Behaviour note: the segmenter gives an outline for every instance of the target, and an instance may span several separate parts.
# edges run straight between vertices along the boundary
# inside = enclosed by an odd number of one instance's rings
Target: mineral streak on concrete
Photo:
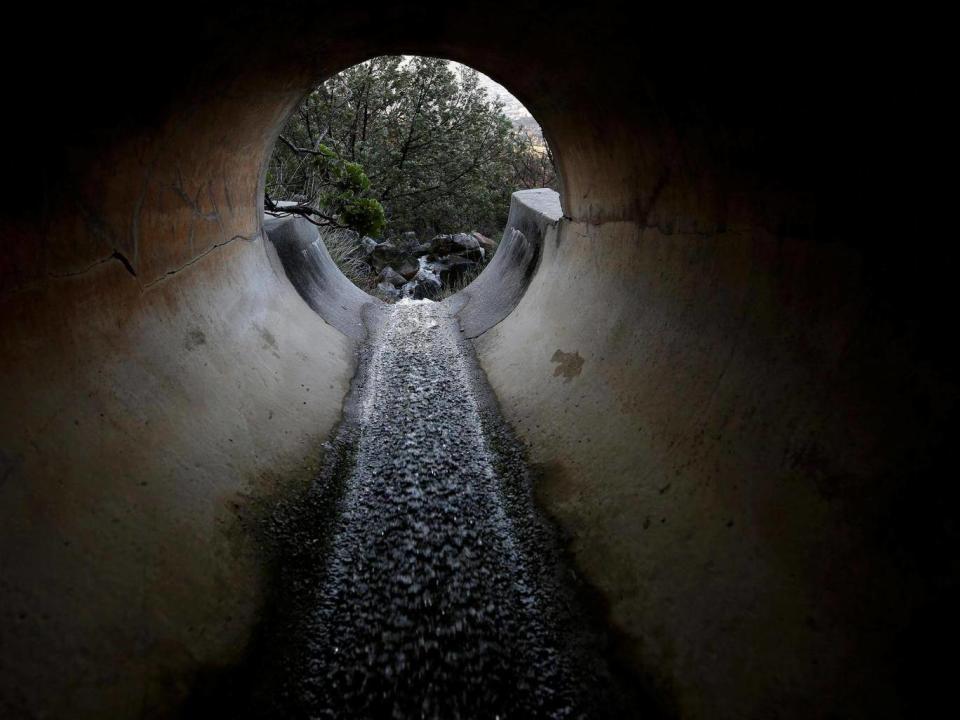
[[[456,316],[467,338],[475,338],[504,319],[516,306],[523,295],[536,271],[545,239],[554,238],[558,221],[562,215],[558,193],[547,188],[514,192],[506,227],[496,253],[483,273],[465,289],[444,302]]]

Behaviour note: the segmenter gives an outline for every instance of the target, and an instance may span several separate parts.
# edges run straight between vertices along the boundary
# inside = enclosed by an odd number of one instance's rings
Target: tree
[[[266,209],[272,213],[301,214],[319,225],[329,225],[353,230],[362,235],[377,235],[383,230],[386,222],[382,205],[370,195],[370,181],[360,164],[346,161],[328,146],[318,143],[312,148],[300,148],[281,136],[281,140],[297,160],[292,174],[296,189],[283,185],[285,166],[279,165],[273,182],[274,188],[283,187],[293,200],[280,205],[272,198],[269,188],[265,199]]]
[[[446,60],[419,57],[407,59],[392,56],[376,58],[340,73],[316,88],[288,121],[271,159],[267,185],[269,198],[296,201],[295,211],[310,215],[317,222],[353,227],[355,215],[367,229],[376,225],[378,206],[382,211],[387,236],[413,229],[420,234],[475,229],[493,235],[505,224],[510,194],[517,189],[555,184],[550,153],[537,146],[526,132],[514,128],[499,102],[491,101],[479,81],[478,74],[467,67],[455,72]]]

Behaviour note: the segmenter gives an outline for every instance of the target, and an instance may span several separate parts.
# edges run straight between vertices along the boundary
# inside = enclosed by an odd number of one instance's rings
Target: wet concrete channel
[[[615,678],[606,659],[608,639],[583,607],[575,573],[562,561],[560,544],[549,522],[536,511],[522,449],[502,422],[471,348],[446,304],[406,300],[376,309],[341,431],[329,449],[324,470],[307,496],[275,513],[271,529],[278,548],[278,576],[271,610],[243,679],[232,678],[233,713],[243,717],[366,718],[582,718],[635,716],[637,701]]]

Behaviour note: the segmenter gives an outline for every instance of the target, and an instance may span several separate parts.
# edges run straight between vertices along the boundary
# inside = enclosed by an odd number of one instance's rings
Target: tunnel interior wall
[[[26,110],[12,115],[0,203],[0,408],[0,708],[7,717],[169,717],[200,669],[235,660],[253,631],[266,563],[245,517],[307,476],[320,443],[336,421],[353,367],[353,341],[321,321],[272,262],[261,229],[264,162],[287,115],[316,80],[378,53],[423,53],[464,61],[505,84],[542,122],[562,176],[562,217],[544,233],[538,270],[516,310],[476,339],[480,358],[503,406],[542,472],[538,496],[570,538],[575,565],[605,600],[628,664],[686,718],[883,716],[935,699],[950,683],[929,657],[928,639],[957,637],[947,614],[958,576],[944,465],[957,359],[940,342],[951,322],[949,266],[934,261],[945,242],[931,235],[927,254],[909,251],[902,219],[867,204],[863,146],[889,148],[899,137],[870,130],[886,104],[867,105],[872,88],[849,51],[858,30],[813,14],[757,33],[755,18],[662,18],[650,7],[640,27],[625,2],[545,8],[539,3],[382,3],[329,7],[293,0],[282,3],[165,4],[145,23],[87,6],[45,19],[9,17],[32,48],[3,47],[10,68],[47,46],[61,62],[55,82],[16,72],[7,91]]]
[[[449,311],[456,316],[461,330],[467,338],[475,338],[500,322],[512,312],[526,291],[539,265],[542,248],[547,232],[554,228],[561,213],[558,193],[550,189],[532,189],[513,193],[508,219],[495,254],[480,275],[464,289],[444,301]]]
[[[898,375],[881,360],[890,338],[867,329],[875,311],[864,298],[862,258],[847,248],[793,240],[742,227],[714,236],[663,232],[622,222],[595,224],[559,219],[543,246],[539,270],[514,313],[475,339],[480,361],[505,412],[526,443],[537,474],[536,497],[569,537],[573,563],[603,595],[621,655],[682,718],[805,716],[886,717],[908,712],[904,655],[917,640],[908,636],[929,591],[907,567],[918,540],[891,531],[900,522],[929,539],[925,516],[912,517],[907,478],[923,472],[939,434],[933,426],[919,444],[913,435],[893,440],[885,434],[912,410],[926,371]]]
[[[249,643],[265,599],[269,562],[262,533],[277,500],[305,488],[322,456],[321,444],[337,420],[355,365],[355,342],[317,317],[291,285],[262,231],[258,189],[272,131],[300,93],[274,89],[259,96],[261,105],[221,84],[219,93],[146,119],[126,116],[138,106],[129,96],[104,117],[99,106],[90,108],[90,135],[66,143],[34,197],[5,207],[0,224],[0,313],[0,409],[0,717],[113,718],[171,716],[201,676],[238,661]],[[168,84],[157,83],[150,89],[161,96]]]
[[[182,701],[199,671],[229,664],[241,656],[264,599],[265,560],[259,534],[273,500],[307,482],[320,459],[320,443],[335,421],[353,369],[352,343],[320,320],[270,267],[258,238],[197,261],[198,270],[144,293],[120,262],[113,261],[17,297],[17,306],[7,297],[4,341],[2,404],[5,410],[2,425],[3,483],[0,487],[3,635],[0,692],[4,717],[20,717],[25,710],[48,717],[135,717],[146,707],[158,714]]]
[[[316,225],[301,216],[268,217],[265,223],[265,231],[270,243],[276,250],[279,270],[287,277],[308,306],[331,326],[354,340],[365,340],[380,317],[375,309],[383,305],[382,301],[361,290],[348,279],[334,262]]]

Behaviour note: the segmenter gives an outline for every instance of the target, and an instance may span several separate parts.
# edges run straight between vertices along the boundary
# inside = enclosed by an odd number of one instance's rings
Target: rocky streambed
[[[497,250],[497,242],[477,232],[438,235],[422,244],[415,233],[408,232],[391,241],[378,242],[366,236],[361,242],[365,258],[376,277],[377,291],[387,299],[397,300],[404,297],[416,299],[432,299],[438,297],[443,290],[477,274]]]

